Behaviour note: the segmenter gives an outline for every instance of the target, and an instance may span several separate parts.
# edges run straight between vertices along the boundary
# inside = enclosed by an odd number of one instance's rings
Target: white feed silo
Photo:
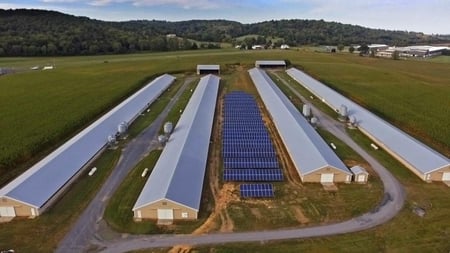
[[[163,127],[164,133],[167,135],[169,135],[172,131],[173,130],[173,126],[172,122],[166,122]]]
[[[310,117],[311,115],[311,106],[308,104],[304,104],[303,107],[302,111],[304,116],[306,117]]]
[[[126,133],[128,128],[128,124],[125,121],[121,122],[118,126],[118,132],[121,136],[122,135]]]

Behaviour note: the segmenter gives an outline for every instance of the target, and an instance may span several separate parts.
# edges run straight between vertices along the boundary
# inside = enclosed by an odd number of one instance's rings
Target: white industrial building
[[[197,73],[198,75],[205,74],[211,74],[220,75],[220,65],[197,65]]]
[[[200,207],[202,191],[207,161],[219,85],[220,78],[211,74],[202,78],[178,122],[150,176],[139,196],[133,208],[134,220],[151,219],[166,220],[197,219]]]
[[[102,150],[108,142],[108,137],[117,133],[119,125],[130,124],[133,120],[165,91],[174,81],[175,77],[168,75],[164,75],[159,77],[118,105],[36,164],[1,189],[0,190],[0,216],[6,216],[13,217],[17,216],[34,217],[41,214],[57,199],[61,192],[73,182],[92,158]]]
[[[384,149],[424,181],[450,181],[450,160],[441,154],[409,135],[375,115],[366,109],[347,98],[301,71],[292,67],[287,72],[291,77],[311,92],[334,110],[338,110],[344,104],[348,109],[348,116],[354,118],[358,128],[378,145]]]
[[[286,62],[283,60],[258,60],[256,61],[255,62],[255,67],[260,68],[286,68]]]
[[[319,182],[325,184],[339,182],[350,183],[352,175],[343,162],[338,157],[310,124],[269,77],[266,72],[258,68],[254,68],[249,71],[250,76],[256,87],[273,121],[288,153],[299,175],[302,182]]]

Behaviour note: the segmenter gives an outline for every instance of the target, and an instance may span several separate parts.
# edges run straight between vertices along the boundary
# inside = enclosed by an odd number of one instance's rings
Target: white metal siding
[[[0,207],[0,217],[14,217],[16,216],[15,212],[14,207]]]
[[[325,174],[321,174],[321,177],[320,182],[323,183],[332,183],[334,178],[334,174],[332,173],[323,173]]]

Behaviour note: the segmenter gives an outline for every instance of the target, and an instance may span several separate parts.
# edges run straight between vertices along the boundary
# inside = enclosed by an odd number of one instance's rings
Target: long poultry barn
[[[167,221],[187,219],[197,219],[200,205],[209,147],[220,79],[218,76],[208,75],[201,79],[177,124],[165,147],[153,169],[152,173],[143,188],[132,210],[136,221],[144,219],[155,219],[159,221]]]
[[[109,136],[116,134],[120,125],[129,124],[138,116],[164,92],[174,81],[175,77],[165,74],[155,79],[83,130],[29,169],[1,189],[0,190],[0,216],[5,217],[13,217],[17,216],[34,217],[43,213],[58,197],[80,174],[89,162],[107,145]]]
[[[333,109],[337,111],[344,105],[347,110],[348,116],[353,118],[358,128],[378,145],[384,149],[424,181],[439,181],[450,182],[450,160],[441,154],[394,126],[364,108],[301,71],[292,67],[287,72],[290,76]]]
[[[250,76],[256,87],[260,96],[272,119],[291,159],[296,168],[302,182],[319,182],[324,184],[340,182],[350,183],[352,175],[345,165],[309,123],[270,78],[265,71],[258,68],[254,68],[249,71]]]

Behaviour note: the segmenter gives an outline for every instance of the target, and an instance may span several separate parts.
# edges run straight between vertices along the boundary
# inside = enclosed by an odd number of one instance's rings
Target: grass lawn
[[[427,60],[431,62],[444,63],[448,63],[446,64],[450,63],[450,56],[437,56],[439,57],[434,57]]]

